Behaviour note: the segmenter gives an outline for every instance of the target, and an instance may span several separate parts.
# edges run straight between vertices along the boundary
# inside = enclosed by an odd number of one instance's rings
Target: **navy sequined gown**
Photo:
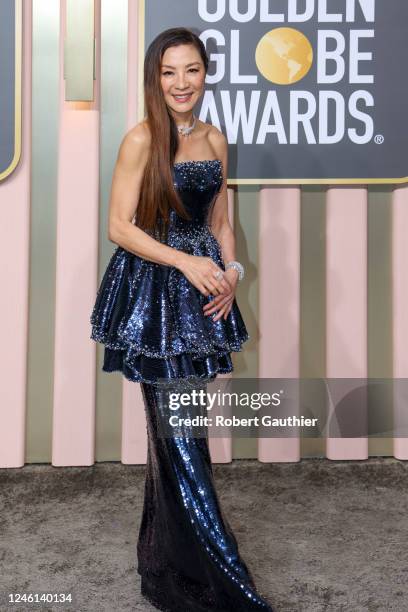
[[[200,387],[218,374],[233,371],[230,351],[240,351],[242,343],[248,339],[248,334],[235,299],[227,319],[212,320],[215,315],[205,316],[201,307],[212,297],[203,296],[177,268],[151,262],[118,247],[110,260],[98,291],[91,317],[92,339],[105,345],[103,371],[121,371],[127,379],[141,383],[146,415],[148,448],[143,512],[137,547],[138,564],[142,593],[157,609],[170,612],[228,612],[275,611],[256,591],[253,579],[238,550],[238,544],[227,520],[223,514],[215,490],[207,436],[194,438],[187,426],[167,436],[160,435],[160,424],[169,417],[166,391],[160,384],[167,380],[173,390]],[[225,270],[220,247],[208,224],[209,214],[222,185],[222,161],[216,160],[176,162],[173,168],[174,184],[193,219],[184,220],[171,210],[167,244],[194,255],[211,257],[221,269]]]

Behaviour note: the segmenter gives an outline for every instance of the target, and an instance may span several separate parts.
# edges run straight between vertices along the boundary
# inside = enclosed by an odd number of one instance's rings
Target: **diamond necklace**
[[[184,135],[182,136],[187,136],[194,130],[196,123],[196,118],[193,113],[193,124],[190,126],[182,126],[184,125],[177,126],[177,127],[179,134]]]

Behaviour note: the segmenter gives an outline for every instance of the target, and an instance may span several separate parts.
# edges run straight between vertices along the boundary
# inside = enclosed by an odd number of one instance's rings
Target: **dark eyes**
[[[189,72],[199,72],[199,69],[195,68],[191,68],[190,70],[189,68]],[[173,74],[172,71],[166,71],[162,73],[163,75],[164,76],[169,74]]]

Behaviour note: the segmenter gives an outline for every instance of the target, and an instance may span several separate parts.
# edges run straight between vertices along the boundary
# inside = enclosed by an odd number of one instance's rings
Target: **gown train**
[[[257,593],[252,575],[240,556],[237,542],[229,524],[222,512],[215,488],[207,432],[202,428],[200,437],[192,437],[198,431],[186,425],[177,425],[165,431],[170,413],[168,398],[169,382],[166,388],[146,383],[141,383],[146,415],[148,448],[143,512],[137,546],[138,571],[141,576],[141,593],[158,609],[167,612],[242,612],[261,611],[274,612],[273,608]],[[197,407],[183,407],[182,417],[197,416]],[[172,381],[172,390],[186,390],[186,381]],[[202,388],[205,383],[188,381],[189,388]],[[205,412],[200,406],[201,414]]]

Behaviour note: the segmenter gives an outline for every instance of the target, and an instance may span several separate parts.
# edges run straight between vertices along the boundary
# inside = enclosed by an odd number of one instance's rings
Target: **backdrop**
[[[101,373],[103,348],[90,341],[89,316],[100,279],[115,246],[107,240],[107,214],[111,177],[119,145],[124,133],[137,122],[138,86],[138,0],[102,0],[96,3],[96,66],[95,101],[89,104],[68,103],[64,100],[63,55],[65,1],[23,0],[22,153],[18,168],[0,184],[1,225],[0,248],[3,265],[0,269],[3,298],[0,303],[3,338],[1,354],[0,467],[18,467],[27,462],[51,462],[55,465],[89,465],[97,461],[119,460],[125,463],[144,463],[146,450],[145,420],[139,385],[123,380],[120,374]],[[403,265],[407,261],[408,195],[407,186],[279,186],[235,185],[229,190],[231,219],[236,233],[237,257],[246,266],[246,277],[238,288],[237,298],[251,337],[243,352],[234,356],[236,377],[341,377],[349,380],[350,390],[358,377],[405,377],[408,369],[407,337],[408,281]],[[234,457],[258,457],[260,461],[296,461],[305,456],[327,456],[334,459],[363,459],[371,455],[392,455],[405,460],[408,450],[406,438],[362,438],[349,439],[215,439],[211,441],[213,461],[229,461]],[[372,392],[368,397],[371,417],[390,427],[404,417],[405,405]],[[300,412],[325,402],[321,395],[302,392]],[[355,408],[364,415],[367,405]]]

